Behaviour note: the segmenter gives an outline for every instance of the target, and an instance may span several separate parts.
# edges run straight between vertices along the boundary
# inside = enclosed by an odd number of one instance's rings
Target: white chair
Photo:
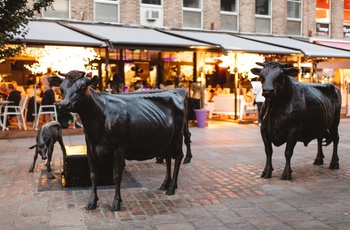
[[[42,115],[49,115],[51,116],[51,120],[55,120],[57,121],[58,119],[56,107],[56,105],[40,105],[38,113],[35,119],[34,126],[34,130],[37,130],[38,128],[40,117]]]
[[[3,132],[5,129],[8,130],[7,126],[6,128],[7,122],[7,120],[8,116],[15,115],[16,115],[18,126],[20,130],[21,128],[21,122],[23,122],[24,131],[25,130],[27,130],[25,118],[25,112],[26,110],[29,97],[27,96],[23,97],[22,96],[20,102],[18,106],[13,105],[9,105],[5,106],[3,114],[4,119],[3,122],[3,130],[2,128]]]

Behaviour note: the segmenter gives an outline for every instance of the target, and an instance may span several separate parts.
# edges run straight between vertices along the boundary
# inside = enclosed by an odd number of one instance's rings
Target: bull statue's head
[[[271,61],[271,62],[262,63],[258,62],[256,64],[265,67],[263,68],[251,68],[251,72],[256,75],[259,75],[262,86],[263,91],[262,93],[265,98],[271,98],[275,97],[281,93],[285,90],[285,79],[289,76],[296,76],[298,73],[298,69],[291,67],[287,67],[287,64],[283,63],[275,62]]]
[[[47,153],[48,149],[46,145],[43,143],[39,143],[34,145],[30,147],[29,148],[29,149],[33,149],[34,147],[36,148],[35,151],[37,153],[42,157],[42,160],[46,160],[47,158]]]
[[[80,107],[84,106],[84,103],[80,103],[85,99],[88,88],[88,86],[92,85],[96,86],[99,81],[99,77],[95,75],[91,78],[87,77],[84,72],[76,70],[72,70],[65,74],[60,74],[66,77],[60,86],[61,96],[62,94],[62,99],[58,105],[59,109],[66,111],[73,112],[78,112]]]

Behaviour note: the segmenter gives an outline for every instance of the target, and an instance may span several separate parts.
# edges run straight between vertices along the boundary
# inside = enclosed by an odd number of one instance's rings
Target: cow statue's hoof
[[[263,178],[267,179],[272,177],[272,172],[267,172],[263,171],[261,175],[261,178]]]
[[[329,169],[339,169],[339,162],[334,162],[332,161],[329,166]]]
[[[90,199],[86,206],[86,210],[91,210],[96,209],[97,205],[98,197],[93,196],[91,197],[90,198]]]
[[[55,179],[55,177],[50,171],[48,174],[48,179],[52,179],[50,180]]]
[[[316,165],[323,165],[324,161],[323,163],[323,159],[319,159],[317,158],[315,159],[313,164]]]
[[[191,162],[191,158],[185,158],[183,162],[183,164],[187,164]]]
[[[174,195],[175,193],[175,189],[168,189],[165,194],[168,195]]]
[[[119,211],[121,209],[120,204],[120,202],[118,201],[114,201],[111,206],[111,211]]]

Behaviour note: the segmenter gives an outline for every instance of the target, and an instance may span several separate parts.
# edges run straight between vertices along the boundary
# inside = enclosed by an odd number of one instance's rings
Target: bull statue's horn
[[[265,63],[257,62],[256,63],[257,65],[265,67]]]

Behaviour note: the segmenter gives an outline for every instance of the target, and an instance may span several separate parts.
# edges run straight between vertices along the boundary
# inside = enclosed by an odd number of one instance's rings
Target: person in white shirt
[[[254,81],[256,82],[252,82],[253,89],[253,93],[255,96],[255,102],[257,106],[258,114],[258,124],[261,125],[262,118],[261,117],[261,109],[263,102],[264,104],[265,98],[266,97],[262,96],[262,85],[260,81]]]

